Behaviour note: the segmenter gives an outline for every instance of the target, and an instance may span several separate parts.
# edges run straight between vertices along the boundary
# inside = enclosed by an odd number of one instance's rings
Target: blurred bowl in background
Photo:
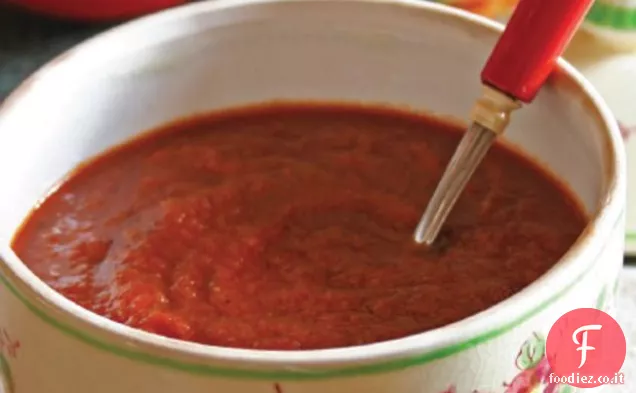
[[[505,21],[511,14],[519,0],[432,0],[432,1],[459,8],[484,16],[501,21]]]
[[[586,17],[585,22],[582,26],[582,30],[602,41],[607,45],[621,51],[636,51],[636,0],[596,0]],[[519,0],[428,0],[459,8],[505,23],[514,10]]]
[[[188,0],[92,0],[88,1],[84,0],[7,0],[9,3],[28,10],[58,18],[78,21],[99,22],[122,20],[135,17],[154,12],[186,3]]]

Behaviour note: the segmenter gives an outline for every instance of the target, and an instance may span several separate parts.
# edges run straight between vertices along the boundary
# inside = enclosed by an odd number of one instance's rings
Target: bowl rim
[[[247,379],[288,380],[322,379],[393,371],[443,358],[465,350],[503,334],[542,311],[576,284],[590,269],[624,215],[625,159],[618,126],[606,104],[590,83],[563,59],[559,59],[556,75],[571,85],[574,91],[593,112],[607,157],[607,183],[600,206],[583,233],[558,263],[530,286],[484,311],[449,325],[415,335],[374,344],[342,348],[300,351],[277,351],[238,349],[204,345],[167,338],[122,325],[95,314],[75,304],[50,288],[27,268],[8,246],[2,245],[0,251],[0,282],[39,318],[62,332],[96,348],[136,361],[195,374]],[[258,5],[275,6],[286,3],[311,4],[350,3],[361,7],[376,4],[436,15],[463,26],[471,26],[498,35],[503,29],[502,25],[489,19],[441,4],[413,0],[217,0],[191,4],[165,11],[118,26],[81,43],[45,65],[19,86],[0,106],[0,120],[11,107],[20,103],[21,96],[27,95],[32,82],[58,65],[73,60],[75,55],[99,42],[124,39],[129,32],[139,33],[142,27],[150,28],[203,14],[213,14],[228,9]],[[556,290],[552,287],[555,283],[564,284]]]

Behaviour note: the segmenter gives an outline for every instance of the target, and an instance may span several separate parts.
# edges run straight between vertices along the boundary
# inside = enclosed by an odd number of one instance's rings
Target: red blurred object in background
[[[113,21],[131,18],[139,16],[186,3],[189,0],[8,0],[7,2],[34,12],[48,15],[54,17],[78,21],[97,22],[102,22]]]

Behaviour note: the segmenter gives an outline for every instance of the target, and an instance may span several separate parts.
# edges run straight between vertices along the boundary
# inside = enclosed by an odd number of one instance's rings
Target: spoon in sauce
[[[555,67],[557,59],[563,52],[594,1],[592,0],[520,0],[505,29],[495,46],[481,73],[483,92],[475,104],[470,117],[471,125],[456,149],[415,231],[415,241],[420,244],[433,245],[444,223],[469,180],[497,137],[504,132],[510,120],[510,114],[524,103],[531,103],[541,87]]]

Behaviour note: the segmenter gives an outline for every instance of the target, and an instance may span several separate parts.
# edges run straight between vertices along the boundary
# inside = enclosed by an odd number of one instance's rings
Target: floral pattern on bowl
[[[546,356],[546,338],[542,335],[538,333],[534,333],[529,339],[524,342],[519,350],[515,359],[515,366],[519,371],[511,381],[503,383],[503,389],[501,393],[572,393],[576,391],[572,386],[550,382],[550,375],[552,371]],[[613,286],[607,285],[600,291],[596,301],[595,308],[607,312],[611,314],[614,302],[614,299],[617,294],[619,281],[617,279]],[[463,393],[457,391],[456,386],[451,386],[442,393]],[[499,393],[501,392],[487,392],[475,390],[466,393]]]
[[[503,389],[499,392],[484,392],[475,390],[469,393],[572,393],[575,391],[573,387],[550,382],[550,375],[552,371],[545,354],[546,342],[545,337],[535,332],[529,339],[524,342],[519,350],[515,360],[515,364],[518,370],[516,376],[509,382],[503,382]],[[463,393],[457,391],[456,386],[452,386],[442,393]]]

